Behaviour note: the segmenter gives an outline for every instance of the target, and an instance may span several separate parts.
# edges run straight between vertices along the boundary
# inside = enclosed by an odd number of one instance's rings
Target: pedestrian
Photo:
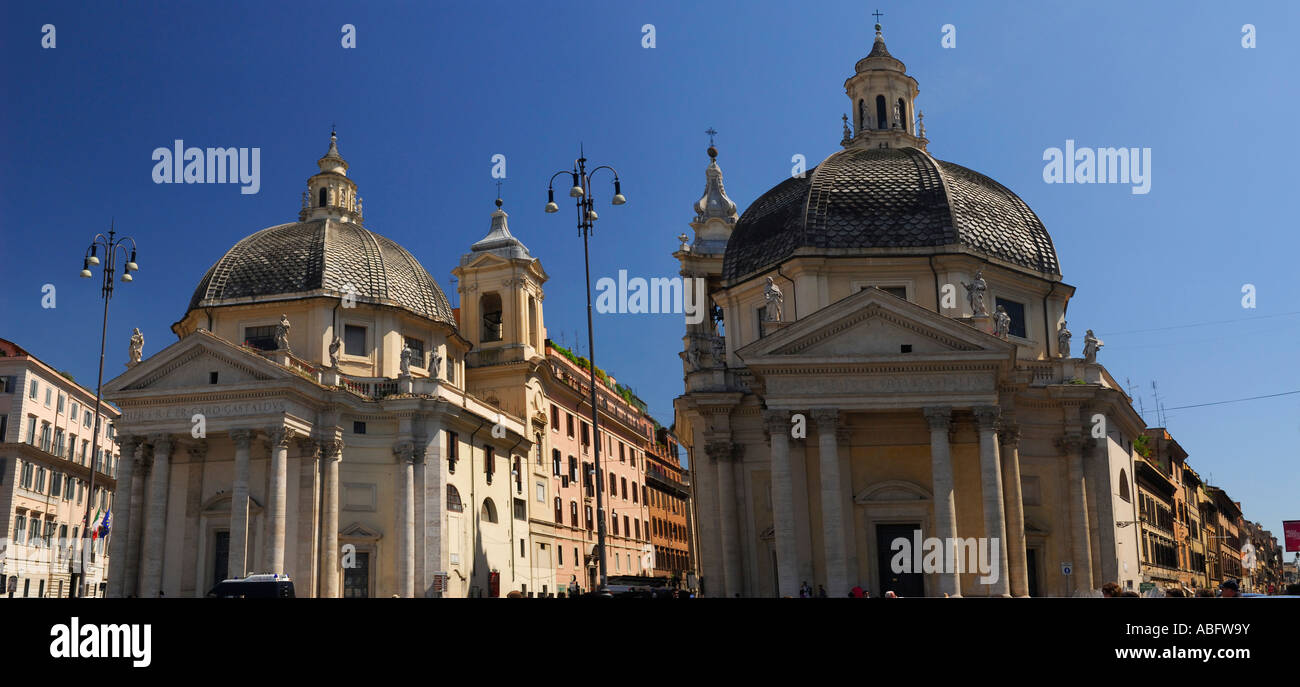
[[[863,588],[859,585],[855,585],[849,592],[849,596],[852,598],[863,598],[864,592]]]
[[[818,584],[818,589],[817,598],[828,598],[828,594],[823,585]]]
[[[1240,595],[1238,593],[1239,587],[1237,581],[1229,579],[1220,584],[1220,598],[1236,598]]]
[[[900,598],[894,591],[890,590],[889,590],[885,592],[885,598]]]
[[[1121,587],[1115,582],[1109,582],[1102,586],[1102,594],[1103,598],[1112,598],[1119,597],[1121,593]]]
[[[1196,598],[1214,598],[1215,596],[1213,590],[1207,589],[1198,589],[1196,593]]]
[[[799,598],[810,598],[811,594],[811,589],[806,581],[803,581],[800,586],[799,591]]]

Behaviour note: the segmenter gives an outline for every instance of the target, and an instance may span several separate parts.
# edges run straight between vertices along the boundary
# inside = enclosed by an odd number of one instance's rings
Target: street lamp
[[[595,202],[591,190],[591,176],[605,168],[613,174],[614,188],[613,205],[624,205],[627,201],[622,193],[617,171],[606,164],[587,171],[585,154],[580,150],[580,155],[569,172],[562,170],[554,174],[548,182],[548,200],[544,208],[547,213],[556,213],[559,209],[555,202],[553,184],[556,177],[565,174],[570,176],[572,185],[568,195],[575,200],[578,219],[578,228],[584,244],[584,264],[586,284],[588,343],[590,369],[592,440],[594,446],[595,474],[592,478],[596,483],[598,546],[601,552],[598,558],[600,591],[607,587],[606,530],[603,503],[603,486],[601,478],[601,460],[598,418],[596,365],[595,359],[588,238],[598,217],[594,209]]]
[[[101,348],[97,384],[94,426],[90,462],[90,479],[83,521],[81,560],[83,564],[79,586],[76,572],[72,572],[73,581],[69,590],[70,599],[78,594],[85,596],[89,576],[83,565],[89,560],[88,550],[91,536],[91,510],[94,496],[96,465],[101,427],[102,382],[107,325],[108,305],[113,293],[115,272],[119,256],[124,258],[122,281],[128,283],[134,280],[131,273],[139,269],[136,259],[136,243],[132,237],[117,237],[112,223],[108,235],[98,234],[94,237],[83,259],[83,267],[79,276],[87,279],[92,277],[91,267],[100,265],[98,253],[102,247],[104,253],[102,295],[104,305],[101,335]],[[127,243],[131,244],[129,258],[126,253]]]

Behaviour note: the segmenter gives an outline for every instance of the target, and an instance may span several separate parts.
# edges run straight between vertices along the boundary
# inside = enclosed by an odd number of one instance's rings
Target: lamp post
[[[598,166],[587,172],[585,154],[580,150],[580,157],[575,161],[571,171],[560,171],[555,173],[548,182],[548,201],[545,207],[546,213],[556,213],[560,209],[555,202],[553,186],[554,179],[563,174],[569,174],[573,183],[568,195],[574,199],[578,214],[578,228],[584,244],[584,264],[586,283],[588,341],[591,391],[592,442],[594,446],[595,473],[594,477],[597,503],[597,524],[599,555],[599,577],[600,591],[607,587],[606,531],[602,493],[600,440],[598,429],[597,383],[595,358],[588,240],[598,216],[594,208],[594,200],[590,184],[591,176],[604,168],[613,174],[614,194],[611,203],[616,206],[626,204],[626,199],[622,193],[617,171],[607,165]]]
[[[101,292],[104,304],[101,334],[101,346],[98,373],[90,466],[90,479],[83,521],[80,584],[76,580],[77,572],[72,572],[73,580],[69,590],[69,597],[79,594],[85,597],[89,575],[85,567],[90,558],[91,550],[91,510],[93,502],[101,426],[102,383],[108,310],[108,305],[114,291],[114,277],[119,256],[126,259],[123,268],[122,281],[128,283],[134,280],[131,273],[138,270],[136,259],[136,243],[132,237],[117,237],[112,223],[108,235],[96,234],[86,252],[80,276],[88,279],[93,276],[90,268],[101,264],[98,255],[99,249],[103,248],[104,260],[102,269],[103,281]],[[130,243],[130,256],[126,258],[126,243]]]

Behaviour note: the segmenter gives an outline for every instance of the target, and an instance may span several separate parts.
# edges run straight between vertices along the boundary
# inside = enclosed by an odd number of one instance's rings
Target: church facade
[[[723,187],[716,149],[710,146],[704,196],[694,205],[693,235],[676,253],[684,277],[706,280],[714,317],[686,328],[684,346],[685,393],[676,400],[677,434],[690,451],[697,500],[703,587],[708,596],[795,596],[804,583],[843,597],[858,585],[873,595],[975,596],[1088,595],[1109,580],[1133,589],[1141,578],[1134,552],[1132,441],[1145,426],[1121,388],[1095,357],[1100,344],[1089,332],[1080,358],[1064,317],[1075,289],[1063,281],[1052,240],[1034,212],[1011,191],[983,174],[930,156],[922,116],[915,113],[918,83],[887,50],[878,24],[874,45],[844,84],[850,105],[840,149],[805,174],[784,180],[740,212]]]
[[[472,245],[455,268],[462,307],[453,309],[437,283],[407,249],[364,227],[361,199],[334,138],[304,193],[298,221],[266,228],[237,242],[203,275],[182,318],[171,326],[178,339],[105,384],[105,396],[123,410],[117,425],[121,454],[107,590],[108,596],[201,596],[222,580],[260,573],[289,574],[298,596],[373,597],[555,596],[575,586],[591,590],[600,556],[593,531],[592,487],[619,486],[621,499],[608,494],[604,517],[617,517],[607,555],[634,571],[655,568],[643,496],[645,453],[659,450],[645,405],[602,384],[598,441],[591,442],[589,384],[546,340],[542,306],[546,273],[524,245],[510,233],[499,199],[486,237]],[[560,432],[559,417],[582,422],[582,446]],[[591,473],[565,472],[551,456],[563,453],[569,463],[581,455]],[[596,449],[605,456],[604,470],[594,470]]]

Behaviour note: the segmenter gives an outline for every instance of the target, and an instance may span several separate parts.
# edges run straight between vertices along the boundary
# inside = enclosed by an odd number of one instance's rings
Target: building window
[[[513,501],[514,518],[520,520],[527,520],[526,504],[525,499],[515,498]]]
[[[463,505],[459,492],[454,485],[447,484],[447,510],[450,512],[463,512]]]
[[[526,539],[519,539],[520,549],[520,557],[526,557]]]
[[[458,437],[457,433],[448,431],[447,434],[447,456],[449,473],[454,474],[456,464],[458,461]]]
[[[888,123],[886,111],[886,102],[883,95],[877,95],[876,100],[876,113],[877,129],[888,129]]]
[[[552,405],[550,409],[551,421],[551,428],[554,432],[559,430],[559,411],[557,406]]]
[[[83,410],[83,426],[89,428],[92,426],[91,412],[88,410]]]
[[[364,357],[368,355],[366,340],[366,327],[357,325],[344,325],[344,352],[346,355]]]
[[[51,438],[50,425],[47,423],[42,423],[40,442],[40,449],[48,453],[50,452],[51,444]]]
[[[1131,502],[1130,491],[1127,475],[1125,470],[1121,469],[1119,476],[1119,494],[1120,498],[1127,502]]]
[[[60,393],[57,400],[57,408],[56,412],[59,414],[63,414],[65,408],[65,404],[66,398],[64,394]]]
[[[627,501],[628,497],[628,486],[626,478],[622,478],[621,482],[622,492],[622,499]],[[633,495],[635,496],[635,492]]]
[[[536,498],[539,503],[545,503],[545,498],[546,490],[544,482],[538,482],[535,484],[536,488]]]
[[[491,484],[495,468],[495,459],[493,447],[484,445],[484,471],[487,484]]]
[[[562,500],[558,496],[554,498],[554,515],[556,524],[563,524]]]
[[[618,520],[617,515],[611,518],[612,535],[618,536],[619,534]]]
[[[635,539],[641,539],[640,528],[640,523],[639,518],[633,521],[634,527]]]
[[[490,523],[497,523],[497,514],[494,503],[490,498],[484,499],[480,514],[480,517],[482,521]]]
[[[277,346],[275,336],[277,327],[274,325],[267,326],[245,327],[244,332],[244,345],[256,349],[269,351],[276,350]]]
[[[1024,304],[1001,298],[995,298],[995,305],[1003,307],[1011,319],[1009,334],[1015,336],[1022,338],[1026,338],[1026,331],[1025,308]]]
[[[638,503],[638,487],[635,481],[632,484],[632,499],[633,503]]]
[[[569,471],[569,481],[572,483],[576,483],[578,479],[578,470],[576,456],[568,455]]]
[[[362,421],[354,421],[353,426],[353,434],[366,434],[367,427],[366,426],[366,422]]]
[[[493,342],[502,340],[502,299],[497,293],[487,293],[480,297],[479,303],[482,320],[482,342]]]
[[[588,504],[585,508],[585,519],[586,529],[589,531],[593,530],[594,526],[594,521],[592,507]]]
[[[610,491],[611,499],[618,491],[617,477],[612,473],[610,475]]]
[[[566,429],[568,438],[572,438],[575,436],[574,421],[574,416],[570,413],[566,412]]]
[[[581,442],[584,448],[584,449],[590,446],[590,426],[584,421],[581,428]]]
[[[38,398],[39,386],[38,380],[32,379],[30,387],[29,398],[34,400]]]
[[[571,500],[570,505],[570,516],[571,526],[575,528],[579,526],[578,519],[578,510],[576,500]]]
[[[562,459],[560,451],[557,449],[553,449],[552,452],[553,472],[553,476],[562,476]]]
[[[630,524],[630,520],[629,516],[625,515],[623,517],[623,531],[629,536],[631,532]]]

